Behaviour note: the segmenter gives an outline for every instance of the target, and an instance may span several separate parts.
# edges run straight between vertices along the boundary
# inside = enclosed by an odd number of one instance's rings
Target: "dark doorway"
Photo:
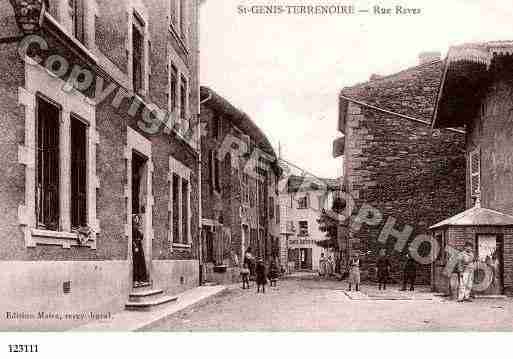
[[[150,282],[149,275],[149,262],[145,252],[152,246],[148,242],[146,227],[150,223],[146,223],[146,218],[145,214],[146,210],[145,205],[147,196],[148,186],[147,159],[136,152],[132,153],[132,186],[131,190],[132,196],[132,247],[133,269],[133,275],[134,287],[143,286]]]

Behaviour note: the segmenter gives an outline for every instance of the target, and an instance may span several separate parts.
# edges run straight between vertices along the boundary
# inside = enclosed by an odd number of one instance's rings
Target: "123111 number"
[[[9,344],[8,347],[10,353],[38,353],[38,349],[39,349],[37,344],[30,345],[24,344],[23,345],[19,344]]]

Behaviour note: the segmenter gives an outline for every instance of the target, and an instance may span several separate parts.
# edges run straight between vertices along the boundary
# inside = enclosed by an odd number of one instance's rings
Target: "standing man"
[[[407,285],[409,282],[410,286],[410,291],[414,291],[414,288],[416,277],[417,264],[416,263],[409,253],[406,254],[406,259],[403,270],[403,285],[401,291],[406,291],[407,289]]]
[[[458,254],[457,268],[459,273],[458,294],[458,302],[471,302],[470,296],[473,284],[474,278],[474,261],[473,242],[467,242],[464,247],[464,251]]]
[[[380,253],[377,262],[377,269],[378,285],[378,289],[381,290],[386,290],[386,286],[390,272],[391,268],[391,263],[388,256],[387,257],[386,250],[381,248]]]

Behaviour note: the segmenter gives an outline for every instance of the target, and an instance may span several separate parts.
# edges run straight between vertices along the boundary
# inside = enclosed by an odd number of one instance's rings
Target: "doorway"
[[[147,226],[152,224],[148,222],[146,214],[147,209],[148,187],[148,159],[144,156],[135,151],[132,151],[131,165],[131,205],[132,227],[132,258],[133,286],[136,287],[144,286],[150,283],[150,272],[151,254],[149,248],[151,248],[151,240],[148,236]]]
[[[313,269],[312,262],[312,249],[310,248],[301,248],[300,251],[299,255],[300,267],[301,270],[311,270]]]
[[[503,258],[503,239],[501,235],[477,235],[477,253],[478,267],[476,272],[474,281],[476,285],[483,289],[479,294],[486,294],[499,295],[503,293],[503,275],[504,271]]]

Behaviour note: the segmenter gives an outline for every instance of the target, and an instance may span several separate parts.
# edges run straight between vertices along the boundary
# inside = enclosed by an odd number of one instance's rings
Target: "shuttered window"
[[[479,148],[470,153],[469,166],[471,190],[471,197],[476,198],[480,195],[481,189],[481,183],[480,179],[481,175],[481,152]]]
[[[59,221],[60,217],[59,208],[59,135],[60,109],[56,106],[38,97],[37,110],[37,163],[36,186],[36,215],[38,228],[59,231]]]

